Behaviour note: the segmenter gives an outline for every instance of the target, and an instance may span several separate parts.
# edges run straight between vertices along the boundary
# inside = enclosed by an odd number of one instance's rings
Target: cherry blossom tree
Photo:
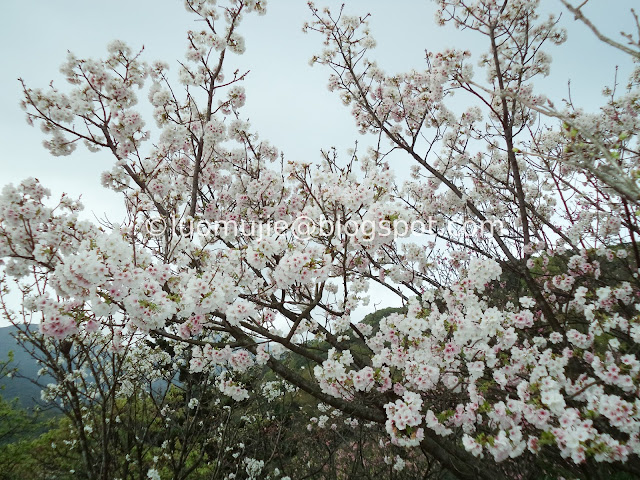
[[[23,85],[27,120],[42,127],[52,155],[69,155],[81,142],[90,150],[108,150],[114,157],[113,168],[101,175],[104,186],[121,193],[129,215],[123,223],[98,225],[79,219],[80,203],[63,196],[56,206],[49,205],[47,189],[33,178],[4,188],[0,203],[0,251],[6,274],[21,282],[24,316],[39,319],[42,333],[60,341],[75,341],[92,329],[123,329],[161,344],[164,339],[178,340],[190,349],[190,373],[211,375],[219,392],[239,402],[250,395],[239,378],[253,365],[263,365],[294,386],[352,419],[384,425],[393,444],[422,452],[459,479],[538,478],[547,471],[570,478],[596,478],[618,470],[640,476],[640,383],[638,294],[638,127],[640,70],[637,65],[624,92],[611,88],[600,112],[589,114],[569,102],[561,109],[534,87],[535,80],[552,72],[548,49],[567,38],[556,16],[542,16],[537,0],[439,0],[437,22],[472,31],[485,51],[476,59],[465,49],[428,53],[421,68],[387,75],[370,56],[375,43],[366,18],[309,6],[312,19],[304,28],[322,37],[325,49],[311,60],[330,70],[329,88],[339,94],[362,132],[377,137],[376,147],[352,152],[346,160],[330,149],[316,162],[293,162],[256,134],[242,115],[244,74],[224,71],[225,56],[245,51],[239,29],[244,15],[266,12],[261,0],[186,0],[186,8],[201,20],[202,31],[188,31],[186,59],[177,65],[179,85],[172,84],[166,63],[148,63],[122,42],[110,43],[105,60],[69,57],[62,68],[70,87],[42,90]],[[372,285],[401,300],[406,308],[371,325],[352,314],[368,302]],[[577,5],[561,2],[605,40],[637,59],[640,45],[633,34],[618,42],[603,36]],[[156,127],[148,131],[135,94],[145,86]],[[303,357],[315,367],[310,377],[282,362],[286,352]],[[411,176],[406,180],[395,179],[402,170],[403,161]]]
[[[41,334],[33,325],[21,325],[15,340],[42,366],[37,378],[32,380],[42,388],[43,409],[58,409],[67,419],[72,440],[67,442],[70,453],[76,453],[75,474],[83,478],[107,479],[114,478],[144,478],[149,469],[166,465],[173,479],[186,478],[205,462],[207,448],[224,450],[229,444],[219,445],[220,431],[227,428],[229,414],[212,406],[219,397],[206,379],[196,383],[189,377],[176,386],[179,368],[186,363],[180,352],[172,350],[173,356],[157,347],[151,348],[141,338],[139,334],[123,332],[118,329],[89,329],[61,341]]]

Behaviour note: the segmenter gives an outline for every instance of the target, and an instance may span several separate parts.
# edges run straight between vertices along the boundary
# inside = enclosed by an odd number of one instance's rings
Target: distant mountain
[[[8,378],[0,379],[0,386],[4,386],[0,393],[5,399],[10,400],[18,398],[21,405],[26,408],[32,408],[40,399],[40,388],[32,383],[29,379],[37,379],[37,374],[41,367],[36,362],[16,341],[12,335],[17,332],[17,328],[13,326],[0,328],[0,360],[6,361],[8,356],[8,352],[12,351],[14,355],[14,361],[10,366],[18,369],[18,374],[12,378]],[[53,377],[42,377],[40,380],[43,384],[52,383]]]

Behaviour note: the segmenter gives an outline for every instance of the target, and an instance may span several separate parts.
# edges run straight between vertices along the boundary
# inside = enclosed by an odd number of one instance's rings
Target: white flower
[[[496,280],[500,277],[502,270],[499,264],[495,260],[489,259],[472,258],[469,263],[467,277],[473,287],[479,292],[484,291],[485,285],[492,280]]]
[[[525,308],[531,308],[535,307],[536,303],[535,300],[530,297],[526,296],[522,297],[520,297],[519,301],[522,307]]]
[[[403,470],[405,466],[405,461],[398,455],[396,455],[395,460],[393,467],[394,470],[399,472]]]
[[[161,478],[159,472],[155,469],[149,469],[147,473],[147,477],[151,480],[161,480]]]

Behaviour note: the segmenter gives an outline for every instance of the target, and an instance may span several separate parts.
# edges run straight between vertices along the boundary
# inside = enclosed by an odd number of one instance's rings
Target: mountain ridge
[[[0,361],[8,361],[9,350],[13,352],[14,357],[13,361],[8,365],[10,369],[17,368],[17,374],[0,379],[0,394],[5,400],[10,401],[17,398],[20,405],[25,408],[32,408],[39,404],[40,400],[40,387],[33,383],[37,378],[41,383],[45,384],[54,382],[53,378],[49,376],[38,377],[38,371],[42,368],[16,340],[13,335],[18,332],[18,328],[14,326],[8,326],[4,327],[0,327]]]

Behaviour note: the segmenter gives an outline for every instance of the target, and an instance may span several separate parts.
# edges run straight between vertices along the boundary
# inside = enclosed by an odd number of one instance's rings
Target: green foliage
[[[385,318],[394,313],[406,313],[407,311],[406,307],[389,307],[380,309],[367,315],[363,318],[362,323],[372,326],[376,332],[376,330],[381,320]]]
[[[6,400],[0,395],[0,447],[14,441],[18,438],[33,431],[35,423],[35,415],[28,412],[19,406],[16,400],[10,401]],[[0,460],[0,466],[3,464]]]
[[[0,394],[0,480],[18,478],[30,478],[30,475],[20,476],[11,474],[14,466],[22,464],[26,461],[27,456],[23,455],[17,445],[22,441],[33,437],[36,433],[39,426],[38,422],[39,416],[38,412],[32,413],[19,406],[18,399],[7,400]],[[10,377],[15,373],[15,369],[12,365],[14,358],[13,352],[9,350],[7,360],[0,361],[0,379]],[[1,385],[0,390],[4,389],[4,385]]]

